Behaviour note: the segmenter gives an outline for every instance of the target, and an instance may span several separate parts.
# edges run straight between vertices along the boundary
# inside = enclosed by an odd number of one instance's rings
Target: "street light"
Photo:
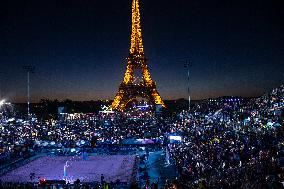
[[[190,82],[189,77],[189,69],[191,65],[190,59],[189,61],[188,59],[184,65],[184,68],[188,69],[187,70],[187,76],[188,86],[187,90],[188,94],[188,110],[190,110],[190,99],[191,101],[190,96],[190,91],[189,80]]]
[[[28,66],[23,66],[23,68],[26,72],[27,70],[27,110],[28,120],[30,117],[30,73],[34,73],[35,67],[30,65],[26,65]]]

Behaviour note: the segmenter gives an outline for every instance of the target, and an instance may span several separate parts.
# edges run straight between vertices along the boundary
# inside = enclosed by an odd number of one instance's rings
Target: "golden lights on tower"
[[[138,0],[133,0],[132,5],[132,25],[131,42],[130,53],[132,54],[136,53],[137,54],[144,54],[143,44],[142,39],[142,35],[140,21],[140,14]]]
[[[134,79],[133,69],[133,65],[132,65],[128,63],[124,77],[123,83],[126,84],[128,84],[133,83]]]

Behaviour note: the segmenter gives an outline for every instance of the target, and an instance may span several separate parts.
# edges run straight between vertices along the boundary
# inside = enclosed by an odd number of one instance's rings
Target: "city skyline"
[[[226,96],[258,96],[280,85],[284,80],[284,67],[283,63],[284,55],[284,37],[280,34],[284,33],[283,13],[281,5],[276,2],[256,1],[249,2],[205,1],[160,1],[141,0],[140,5],[142,32],[145,52],[152,77],[157,83],[157,87],[163,99],[170,99],[187,98],[187,72],[184,67],[184,63],[189,60],[193,63],[190,68],[190,92],[193,100]],[[90,1],[81,2],[71,1],[56,1],[40,2],[36,1],[22,2],[5,2],[1,8],[4,16],[0,22],[3,27],[3,34],[0,38],[2,50],[0,54],[1,68],[0,76],[1,80],[0,86],[1,96],[13,102],[26,102],[26,74],[22,67],[26,65],[35,65],[35,73],[31,75],[31,98],[34,103],[43,98],[58,99],[87,100],[108,99],[112,100],[123,77],[130,43],[131,23],[131,0],[121,1],[96,2]]]

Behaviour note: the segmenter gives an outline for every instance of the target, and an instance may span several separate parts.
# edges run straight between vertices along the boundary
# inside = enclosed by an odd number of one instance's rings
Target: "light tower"
[[[190,79],[189,75],[190,77],[189,72],[190,70],[189,69],[191,65],[191,64],[190,60],[187,60],[185,64],[184,63],[184,67],[187,69],[187,79],[188,87],[187,85],[188,99],[188,110],[190,110],[190,100],[191,102],[190,93]]]
[[[34,73],[35,67],[30,65],[26,65],[28,66],[23,66],[23,68],[27,73],[27,114],[29,120],[30,117],[30,73]]]

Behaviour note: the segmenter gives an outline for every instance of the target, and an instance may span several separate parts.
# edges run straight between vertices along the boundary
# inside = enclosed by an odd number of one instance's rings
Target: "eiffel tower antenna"
[[[134,99],[138,97],[147,98],[152,105],[161,105],[165,108],[165,105],[156,88],[156,84],[151,78],[150,72],[145,57],[143,43],[142,38],[142,34],[140,20],[139,0],[132,0],[132,17],[131,38],[130,51],[129,55],[127,59],[127,64],[126,69],[123,80],[119,87],[118,93],[116,95],[112,104],[112,108],[119,111],[124,111],[128,103]],[[134,70],[138,70],[142,72],[142,80],[138,85],[133,81],[135,81]]]

